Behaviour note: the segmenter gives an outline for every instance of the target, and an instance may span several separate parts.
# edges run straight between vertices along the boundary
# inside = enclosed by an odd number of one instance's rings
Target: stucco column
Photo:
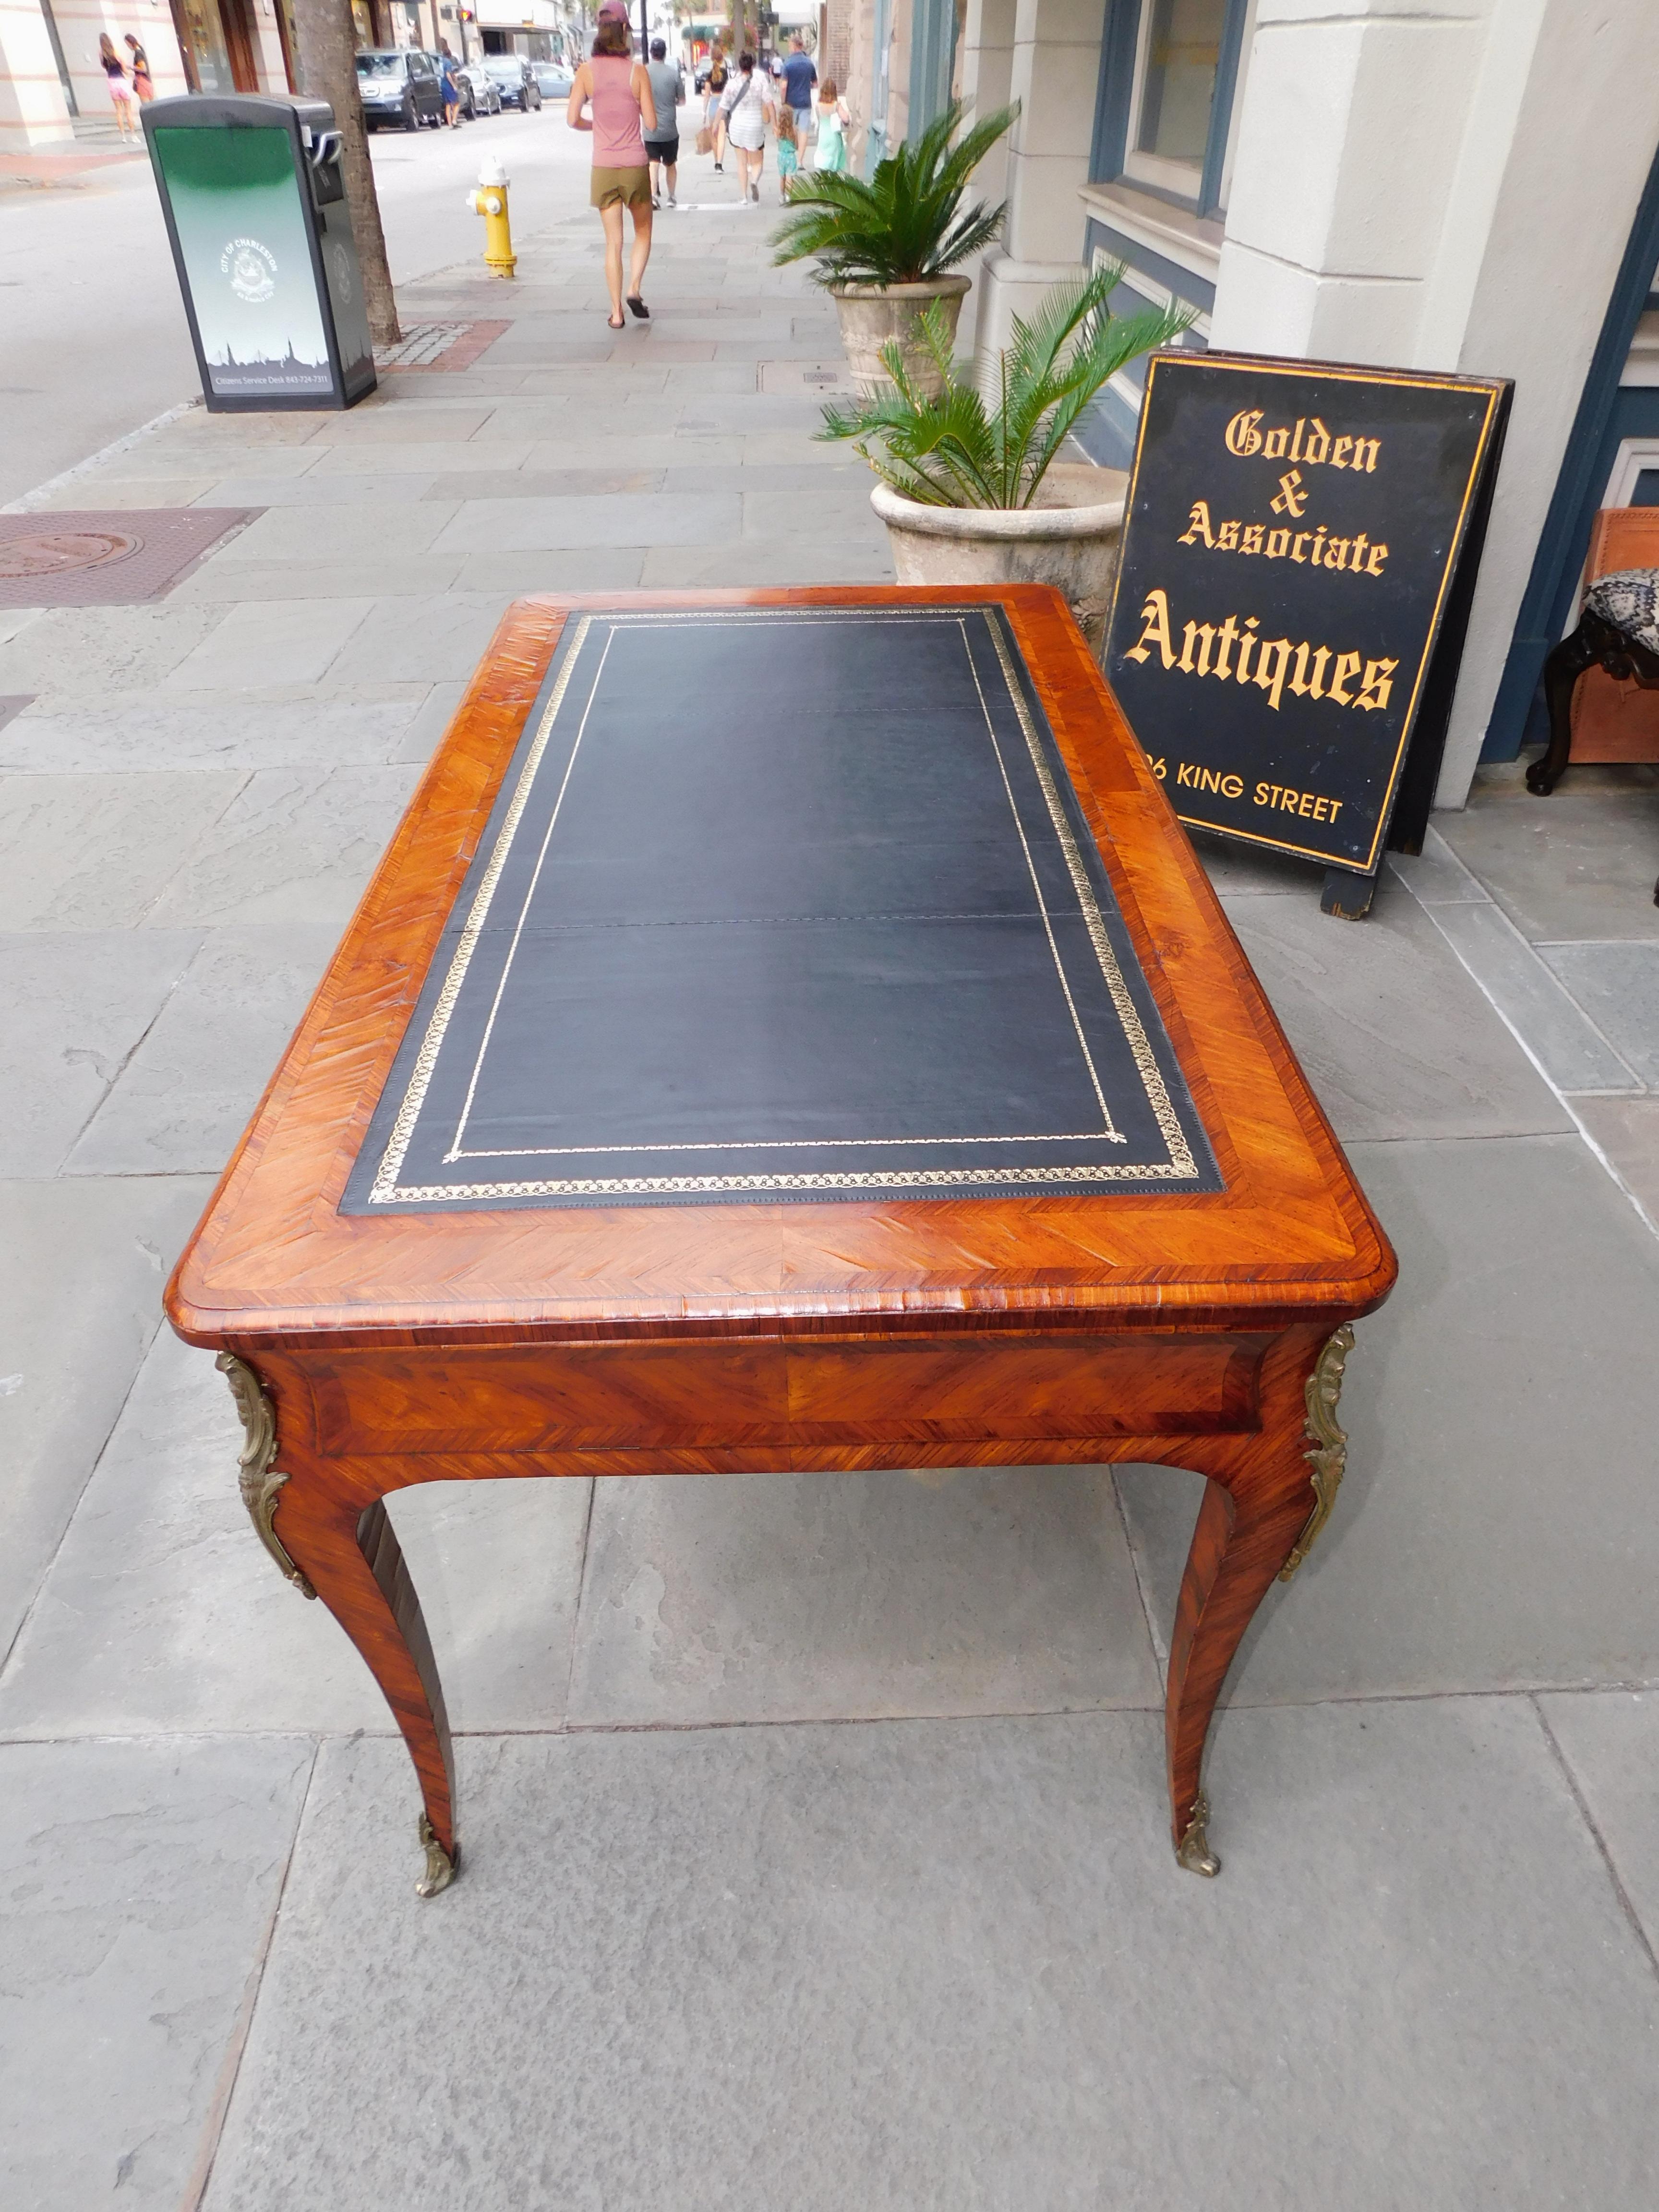
[[[978,119],[1008,104],[1011,94],[1017,10],[1016,0],[968,0],[958,69],[959,94],[971,118]],[[975,173],[972,191],[982,203],[992,206],[1006,197],[1008,184],[1008,141],[1006,137],[992,149]],[[975,350],[981,301],[986,290],[982,266],[974,268],[975,285],[964,302],[957,339],[960,355]]]
[[[1247,69],[1211,337],[1216,347],[1400,366],[1412,362],[1426,283],[1433,269],[1468,111],[1486,42],[1492,0],[1415,0],[1408,12],[1398,0],[1356,0],[1315,9],[1304,0],[1259,0],[1255,39]]]
[[[1008,217],[1001,251],[987,256],[982,265],[977,351],[982,368],[1007,340],[1012,315],[1029,312],[1054,283],[1076,277],[1082,258],[1086,216],[1078,192],[1088,179],[1104,18],[1104,0],[1017,0],[1009,92],[1022,107],[1009,143],[1007,165]]]
[[[21,153],[36,147],[65,146],[73,143],[72,125],[39,0],[0,0],[0,153]]]

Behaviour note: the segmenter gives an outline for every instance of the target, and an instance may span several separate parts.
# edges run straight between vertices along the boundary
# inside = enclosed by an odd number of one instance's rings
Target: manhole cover
[[[98,508],[88,507],[0,514],[0,609],[131,605],[157,598],[231,530],[251,519],[248,508]]]
[[[0,542],[0,578],[15,580],[44,578],[106,566],[131,556],[143,549],[144,540],[135,533],[110,529],[86,531],[37,531]]]

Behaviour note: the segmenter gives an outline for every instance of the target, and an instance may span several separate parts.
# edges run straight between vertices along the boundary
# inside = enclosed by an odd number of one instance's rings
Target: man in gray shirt
[[[667,62],[665,40],[659,37],[651,41],[648,70],[656,119],[654,130],[645,133],[645,147],[651,170],[651,182],[653,206],[664,205],[663,190],[665,185],[665,204],[672,209],[678,205],[675,196],[679,138],[677,109],[685,100],[684,79],[678,65]]]

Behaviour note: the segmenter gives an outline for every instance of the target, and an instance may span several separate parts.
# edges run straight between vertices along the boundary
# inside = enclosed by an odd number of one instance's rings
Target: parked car
[[[563,64],[539,60],[530,64],[543,99],[556,100],[568,100],[573,88],[573,75]]]
[[[430,58],[416,49],[362,50],[355,58],[366,126],[370,130],[394,125],[412,131],[428,123],[441,128],[443,113],[440,76]]]
[[[496,85],[502,106],[517,107],[521,112],[542,107],[543,95],[529,63],[519,55],[497,54],[486,56],[482,64]]]
[[[498,115],[501,111],[501,100],[499,88],[482,62],[473,62],[460,69],[457,74],[461,86],[464,112],[470,118]]]

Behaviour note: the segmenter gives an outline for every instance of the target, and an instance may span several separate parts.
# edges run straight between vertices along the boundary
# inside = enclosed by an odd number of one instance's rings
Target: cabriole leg
[[[241,1492],[261,1540],[284,1575],[307,1597],[319,1597],[341,1625],[382,1688],[413,1759],[424,1802],[418,1832],[427,1865],[416,1893],[432,1897],[448,1886],[458,1870],[452,1745],[441,1683],[419,1601],[382,1498],[362,1502],[362,1492],[342,1463],[297,1462],[283,1472],[275,1408],[256,1371],[228,1352],[219,1356],[244,1425],[245,1444],[240,1458]]]
[[[1177,1607],[1166,1694],[1166,1740],[1173,1841],[1179,1863],[1191,1871],[1213,1876],[1220,1866],[1207,1841],[1209,1808],[1200,1782],[1207,1731],[1225,1674],[1254,1613],[1274,1578],[1293,1574],[1328,1514],[1342,1474],[1346,1441],[1335,1419],[1343,1364],[1353,1334],[1346,1325],[1322,1346],[1310,1332],[1297,1331],[1273,1348],[1263,1365],[1261,1433],[1233,1448],[1232,1464],[1212,1468],[1194,1534]]]

